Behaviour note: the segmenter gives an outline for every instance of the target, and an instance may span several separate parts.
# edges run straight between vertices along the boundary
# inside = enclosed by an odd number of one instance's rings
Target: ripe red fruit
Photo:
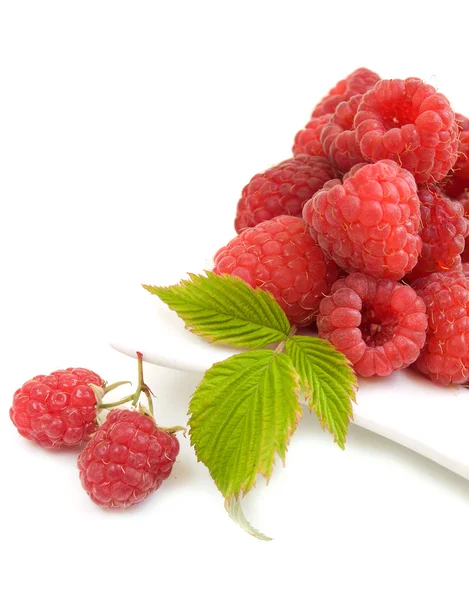
[[[455,113],[455,118],[458,125],[460,131],[469,131],[469,118],[459,113]]]
[[[449,176],[444,186],[445,191],[449,196],[453,198],[457,197],[465,192],[469,189],[469,130],[464,131],[460,131],[458,145],[458,154],[457,159]]]
[[[355,175],[356,172],[362,167],[367,165],[369,163],[363,162],[359,163],[358,163],[352,167],[351,168],[348,172],[344,173],[342,180],[344,182],[349,178]]]
[[[421,216],[421,229],[420,234],[423,243],[421,253],[416,266],[407,277],[407,281],[413,281],[434,272],[446,272],[460,265],[461,261],[460,255],[465,247],[465,241],[469,233],[469,221],[464,215],[464,207],[460,202],[451,200],[441,189],[434,185],[419,188],[418,194],[421,204],[420,210]]]
[[[418,183],[441,181],[451,170],[457,159],[458,141],[458,125],[448,100],[431,86],[417,78],[380,80],[373,89],[364,94],[355,117],[356,138],[363,156],[369,160],[392,159],[411,172]]]
[[[241,198],[238,203],[234,229],[239,233],[248,227],[253,227],[259,223],[281,215],[288,215],[300,217],[304,203],[334,175],[332,167],[325,158],[302,155],[284,161],[262,173],[255,175],[243,190]]]
[[[75,368],[55,371],[48,375],[39,375],[23,384],[14,394],[13,403],[10,409],[10,418],[22,436],[46,448],[58,448],[62,446],[73,446],[85,441],[96,428],[97,399],[95,393],[89,384],[93,384],[104,389],[104,381],[95,373],[87,369]]]
[[[99,428],[78,458],[78,466],[82,485],[93,501],[100,506],[110,508],[126,508],[140,502],[159,487],[170,475],[176,458],[179,452],[179,442],[174,435],[158,428],[152,419],[134,410],[114,409],[109,413],[105,422]]]
[[[214,273],[238,276],[253,287],[258,287],[273,294],[292,324],[300,326],[307,326],[314,320],[322,296],[327,293],[331,284],[338,278],[338,268],[332,261],[327,259],[311,237],[304,220],[289,216],[281,216],[246,230],[232,240],[215,255],[215,264]]]
[[[365,68],[359,68],[353,72],[344,79],[339,81],[317,105],[313,110],[312,117],[318,117],[325,114],[332,113],[341,101],[349,100],[353,95],[362,94],[371,89],[380,79],[379,75]]]
[[[428,316],[428,323],[427,342],[414,366],[433,381],[442,385],[459,384],[467,382],[469,378],[469,280],[461,269],[447,274],[435,273],[416,282],[414,288],[425,303]]]
[[[418,234],[420,219],[420,204],[414,177],[393,161],[387,160],[364,166],[347,178],[342,185],[326,186],[304,205],[303,216],[310,228],[311,234],[327,255],[348,272],[362,272],[377,279],[384,278],[399,280],[416,265],[422,242]]]
[[[354,120],[362,95],[355,95],[350,100],[341,102],[336,108],[328,124],[322,127],[320,139],[323,148],[326,155],[334,166],[341,171],[345,172],[349,171],[352,166],[365,161],[358,144],[353,129]]]
[[[292,151],[293,155],[296,156],[302,154],[325,157],[326,156],[321,143],[321,134],[324,127],[330,120],[331,116],[330,114],[326,114],[319,117],[312,117],[305,127],[296,134]]]
[[[410,287],[386,279],[376,280],[363,274],[355,273],[337,281],[333,284],[330,295],[321,301],[317,324],[320,337],[327,339],[350,360],[358,374],[367,377],[375,375],[386,376],[392,372],[406,367],[416,360],[426,339],[427,319],[424,303]]]

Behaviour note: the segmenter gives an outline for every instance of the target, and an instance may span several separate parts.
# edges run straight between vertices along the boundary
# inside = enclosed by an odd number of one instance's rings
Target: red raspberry
[[[414,175],[417,182],[440,181],[448,174],[457,159],[458,129],[454,113],[446,97],[418,78],[409,78],[405,80],[396,79],[379,81],[373,89],[364,94],[355,118],[356,139],[364,156],[369,160],[393,159]]]
[[[380,79],[379,75],[365,68],[359,68],[346,77],[344,80],[340,80],[318,104],[313,110],[312,117],[318,117],[328,113],[333,113],[338,104],[345,100],[349,100],[353,95],[362,94],[371,89]]]
[[[295,217],[281,216],[272,220],[264,222],[243,232],[218,251],[215,257],[214,273],[238,276],[253,287],[258,287],[272,294],[285,312],[291,323],[300,326],[306,326],[314,320],[322,296],[327,293],[331,284],[338,278],[338,269],[334,263],[327,259],[311,237],[303,220]]]
[[[469,277],[469,263],[467,262],[465,262],[461,264],[461,270],[463,274],[467,277]]]
[[[418,193],[421,204],[420,210],[422,227],[420,233],[423,242],[421,255],[415,268],[407,277],[410,282],[434,272],[446,272],[460,265],[461,261],[460,255],[465,246],[465,239],[469,233],[469,221],[464,215],[464,208],[460,202],[453,201],[438,187],[431,185],[424,188],[420,188]]]
[[[459,138],[457,160],[453,168],[453,171],[444,186],[446,192],[450,197],[454,198],[469,190],[469,131],[460,131]]]
[[[97,399],[95,393],[89,384],[104,388],[104,381],[95,373],[89,370],[80,368],[71,368],[53,372],[49,375],[39,375],[28,381],[15,392],[10,413],[11,419],[21,435],[45,448],[58,448],[62,446],[73,446],[85,441],[96,428]]]
[[[293,155],[305,154],[313,156],[320,156],[325,157],[326,155],[323,149],[320,139],[321,133],[325,125],[330,122],[331,114],[326,114],[319,117],[312,117],[305,127],[296,134],[292,151]]]
[[[469,191],[467,191],[458,196],[457,201],[462,205],[464,212],[465,219],[469,219]],[[462,262],[469,262],[469,244],[466,239],[466,245],[464,250],[461,255]]]
[[[424,303],[409,286],[385,279],[377,280],[357,272],[335,282],[331,290],[331,295],[323,299],[320,304],[320,312],[317,322],[320,337],[327,339],[350,360],[358,374],[367,377],[375,375],[386,376],[392,372],[406,367],[416,360],[426,340],[427,319]]]
[[[469,131],[469,118],[468,118],[463,115],[459,113],[455,113],[455,118],[458,125],[460,131]]]
[[[289,215],[300,217],[304,203],[311,198],[314,193],[322,187],[324,183],[335,176],[331,166],[325,158],[302,155],[284,161],[262,173],[255,175],[243,190],[241,198],[238,203],[234,229],[239,233],[246,228],[281,215]]]
[[[415,365],[417,369],[434,381],[443,385],[458,384],[465,383],[469,377],[469,281],[461,270],[446,274],[440,273],[435,273],[416,282],[414,288],[425,303],[428,316],[429,325],[427,335],[427,341]]]
[[[369,163],[363,162],[362,162],[353,166],[349,171],[344,174],[342,179],[344,183],[349,177],[350,177],[354,176],[358,170],[367,165]]]
[[[176,458],[179,452],[179,442],[175,436],[158,428],[152,419],[133,410],[114,409],[109,413],[105,422],[98,430],[77,459],[82,485],[93,501],[100,506],[110,508],[125,508],[140,502],[159,487],[170,475]]]
[[[418,233],[420,218],[420,207],[415,180],[411,174],[392,161],[381,161],[362,167],[340,185],[318,191],[304,206],[303,217],[310,227],[311,234],[327,255],[331,256],[338,265],[349,272],[359,271],[376,278],[400,279],[416,265],[422,242]]]
[[[341,102],[337,107],[329,123],[323,126],[320,138],[324,151],[331,161],[333,165],[343,172],[347,171],[354,165],[365,161],[355,137],[355,132],[352,131],[354,120],[362,95],[355,95],[350,100]]]

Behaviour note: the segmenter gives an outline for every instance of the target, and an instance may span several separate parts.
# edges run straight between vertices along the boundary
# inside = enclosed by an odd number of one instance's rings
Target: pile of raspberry
[[[253,177],[242,190],[235,218],[236,237],[216,253],[214,273],[238,276],[252,286],[269,291],[281,305],[294,328],[316,327],[319,336],[330,341],[349,359],[359,376],[385,376],[411,365],[434,382],[444,385],[463,384],[469,382],[469,278],[469,246],[465,248],[469,230],[469,119],[454,111],[445,96],[419,78],[385,79],[365,68],[358,69],[337,83],[313,109],[308,123],[295,135],[291,157]]]

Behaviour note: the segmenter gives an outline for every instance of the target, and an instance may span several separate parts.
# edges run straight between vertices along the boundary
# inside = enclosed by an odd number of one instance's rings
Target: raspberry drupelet
[[[262,173],[255,175],[242,191],[242,196],[238,203],[234,229],[238,233],[247,228],[281,215],[301,216],[303,206],[323,184],[334,177],[334,172],[329,162],[324,157],[301,155],[294,158],[288,159]]]
[[[421,204],[420,210],[421,214],[421,229],[420,234],[423,243],[421,253],[416,266],[407,277],[407,281],[412,281],[435,272],[446,272],[459,266],[461,262],[460,255],[465,247],[465,241],[469,233],[469,221],[464,214],[464,207],[460,202],[451,200],[441,189],[434,185],[430,185],[419,189],[418,193]]]
[[[253,287],[258,287],[273,294],[292,324],[299,326],[307,326],[315,319],[321,298],[329,291],[331,285],[338,277],[339,271],[334,262],[326,258],[322,250],[313,240],[304,221],[298,218],[289,216],[281,216],[245,230],[216,253],[214,273],[238,276]]]
[[[444,186],[445,191],[450,197],[455,198],[469,190],[469,130],[459,132],[458,153],[457,160]]]
[[[329,122],[322,127],[320,139],[324,152],[334,166],[342,172],[346,172],[350,170],[352,166],[365,161],[358,144],[353,129],[354,118],[363,95],[355,95],[350,100],[341,102],[336,108]]]
[[[420,220],[420,204],[415,181],[412,175],[393,161],[385,160],[361,167],[341,184],[320,190],[304,205],[303,216],[310,228],[311,234],[321,247],[340,267],[349,272],[362,272],[377,279],[384,278],[398,280],[415,267],[422,244],[418,231]]]
[[[319,335],[329,341],[349,359],[358,374],[365,377],[370,377],[374,375],[386,376],[394,371],[405,368],[417,359],[426,339],[427,319],[424,303],[410,287],[403,284],[385,279],[377,280],[362,274],[355,273],[337,281],[332,286],[331,295],[324,298],[320,304],[320,313],[317,320]]]
[[[176,436],[158,428],[153,419],[134,410],[120,409],[113,409],[78,458],[78,466],[82,485],[93,501],[100,506],[108,508],[126,508],[143,500],[160,486],[170,475],[180,447]]]
[[[427,341],[416,362],[415,367],[434,382],[446,385],[467,383],[469,376],[469,280],[461,269],[446,274],[435,273],[414,283],[414,288],[425,303],[428,319]]]
[[[333,113],[340,102],[345,101],[358,94],[362,94],[371,89],[380,79],[379,75],[368,69],[364,68],[358,68],[344,79],[339,81],[319,103],[317,104],[312,113],[312,117],[319,117],[325,114]]]
[[[105,384],[99,375],[89,370],[81,368],[71,368],[55,371],[48,375],[39,375],[23,384],[15,393],[10,411],[10,418],[22,436],[46,448],[57,448],[76,445],[86,441],[96,428],[97,400],[95,393],[89,384],[93,384],[104,390]]]
[[[364,94],[357,111],[354,122],[357,142],[363,155],[367,160],[376,161],[383,159],[392,159],[411,172],[418,183],[441,181],[450,171],[457,160],[458,152],[458,125],[453,111],[446,97],[418,78],[381,80],[370,90]]]
[[[358,163],[352,167],[351,168],[350,170],[345,173],[344,174],[342,178],[342,182],[345,182],[348,178],[353,177],[358,170],[362,168],[361,167],[365,166],[370,163],[363,162],[359,163]]]
[[[305,154],[313,156],[319,156],[324,157],[326,156],[321,143],[321,134],[325,125],[329,123],[331,117],[330,113],[319,117],[312,117],[305,127],[296,134],[292,151],[293,155]]]

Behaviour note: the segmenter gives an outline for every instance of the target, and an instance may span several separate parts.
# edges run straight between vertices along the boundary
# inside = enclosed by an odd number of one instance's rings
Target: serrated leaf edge
[[[261,348],[273,343],[277,343],[287,339],[290,327],[286,315],[271,293],[260,288],[252,288],[242,279],[238,277],[225,274],[221,275],[217,275],[210,271],[204,271],[205,275],[188,273],[189,279],[183,279],[178,284],[167,286],[156,286],[142,283],[142,287],[151,294],[155,295],[181,318],[185,325],[186,330],[207,340],[211,343],[223,343],[237,347],[242,347],[240,344],[233,341],[226,341],[223,335],[218,335],[211,336],[204,333],[194,325],[187,323],[183,316],[174,308],[171,308],[166,300],[162,297],[165,291],[171,292],[175,287],[179,287],[186,293],[190,284],[198,284],[202,279],[221,280],[231,280],[237,288],[245,293],[252,293],[257,303],[272,322],[272,324],[268,325],[252,322],[251,324],[270,330],[272,334],[276,334],[272,342],[268,342],[255,346],[248,346],[252,348]],[[242,317],[235,317],[231,314],[227,313],[220,313],[221,316],[242,319]],[[195,288],[187,292],[197,296],[197,289]],[[273,305],[279,308],[274,310]],[[220,292],[220,286],[217,291]],[[208,290],[204,291],[208,294]],[[225,293],[222,289],[221,293]]]
[[[310,381],[304,376],[297,371],[304,391],[304,395],[307,406],[310,413],[315,412],[322,429],[331,433],[335,441],[341,449],[344,449],[345,439],[343,443],[337,438],[336,433],[329,428],[323,413],[318,411],[319,407],[313,402],[313,396],[314,388]],[[328,350],[332,352],[332,357],[334,361],[350,368],[353,379],[352,383],[347,381],[347,385],[350,389],[349,397],[352,403],[356,403],[356,392],[358,388],[358,381],[352,364],[346,356],[338,350],[329,342],[320,338],[311,338],[318,342],[328,346]],[[304,336],[293,336],[288,338],[286,342],[287,353],[288,355],[288,346],[295,344],[298,339],[309,339]],[[349,422],[353,422],[354,418],[352,408],[350,404],[346,412]],[[319,352],[315,358],[319,362],[324,362],[324,358]],[[328,380],[335,381],[329,374],[325,373]],[[300,343],[296,346],[301,348]],[[331,405],[336,408],[334,404]]]
[[[256,472],[249,486],[245,487],[241,486],[240,490],[230,495],[238,500],[240,497],[244,496],[252,489],[256,487],[256,481],[257,475],[261,475],[264,479],[267,486],[276,465],[276,461],[278,456],[285,467],[286,454],[288,446],[302,416],[302,407],[300,403],[300,394],[301,390],[300,377],[290,357],[286,354],[281,355],[290,360],[290,371],[293,381],[293,386],[292,390],[297,399],[297,407],[295,411],[295,418],[294,422],[284,438],[285,444],[285,452],[283,455],[277,449],[274,453],[272,462],[268,470],[260,469]],[[191,432],[192,413],[191,409],[192,399],[203,382],[206,374],[210,369],[223,363],[234,357],[229,357],[226,359],[213,364],[212,367],[205,372],[204,377],[197,387],[192,396],[189,405],[188,415],[190,416],[188,423],[190,441],[190,445],[194,447],[195,454],[198,462],[205,464],[199,456],[199,454],[192,439]],[[272,353],[271,361],[265,366],[266,371],[277,355],[273,350],[266,350]],[[206,465],[212,478],[220,492],[223,494],[213,476],[210,468]],[[248,352],[261,352],[264,350],[251,350]]]

